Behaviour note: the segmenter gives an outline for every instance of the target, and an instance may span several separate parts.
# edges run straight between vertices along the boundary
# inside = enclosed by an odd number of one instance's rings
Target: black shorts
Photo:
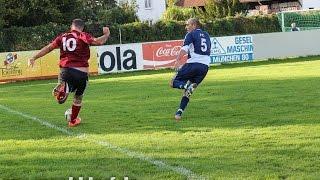
[[[69,92],[75,92],[75,95],[79,96],[83,95],[87,85],[88,79],[88,74],[85,72],[80,71],[76,69],[70,68],[60,68],[60,71],[59,80],[67,83],[69,87]]]

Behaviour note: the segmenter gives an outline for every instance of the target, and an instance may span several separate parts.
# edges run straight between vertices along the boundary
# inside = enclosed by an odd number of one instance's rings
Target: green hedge
[[[184,22],[177,22],[173,21],[165,22],[161,21],[151,26],[145,23],[138,22],[121,25],[114,25],[110,26],[111,36],[107,44],[119,44],[120,41],[119,36],[119,29],[121,30],[122,38],[121,37],[122,43],[129,43],[142,42],[166,40],[170,40],[183,39],[186,32]],[[68,30],[70,25],[59,26],[54,24],[47,24],[49,25],[25,28],[21,27],[16,27],[0,30],[0,52],[18,51],[39,49],[51,41],[55,36]],[[275,32],[280,32],[281,30],[278,20],[276,16],[240,17],[231,17],[220,19],[207,23],[202,27],[212,36],[219,36],[262,33]],[[86,31],[93,34],[94,36],[98,36],[102,35],[102,29],[103,25],[97,24],[90,24],[86,26]]]
[[[53,39],[59,34],[66,30],[69,26],[57,26],[53,24],[49,24],[45,26],[25,27],[14,27],[6,29],[3,29],[0,33],[0,52],[9,51],[19,51],[39,49],[43,46],[50,42]]]
[[[262,16],[244,17],[240,16],[238,17],[229,17],[221,19],[219,19],[211,23],[209,23],[205,24],[204,29],[208,31],[211,36],[225,36],[229,35],[250,34],[264,33],[275,32],[280,32],[281,30],[278,20],[276,16]]]

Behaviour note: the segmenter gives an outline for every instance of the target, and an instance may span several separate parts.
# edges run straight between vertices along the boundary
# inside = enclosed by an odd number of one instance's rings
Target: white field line
[[[73,132],[50,123],[49,122],[39,118],[11,109],[5,106],[0,104],[0,109],[4,110],[12,114],[18,115],[30,120],[40,123],[40,124],[52,129],[59,131],[65,134],[70,136],[74,136],[80,139],[85,140],[89,142],[97,144],[121,153],[133,158],[135,158],[155,165],[160,169],[166,169],[187,177],[189,179],[207,179],[203,177],[196,174],[190,170],[184,167],[180,166],[172,166],[167,163],[166,162],[154,159],[143,154],[138,152],[131,151],[125,148],[119,147],[110,143],[106,141],[102,141],[91,139],[88,137],[83,133],[75,133]]]

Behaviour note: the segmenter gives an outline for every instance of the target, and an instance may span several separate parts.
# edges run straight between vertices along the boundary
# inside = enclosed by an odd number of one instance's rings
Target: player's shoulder
[[[190,32],[188,32],[185,36],[185,38],[191,38],[196,37],[194,36],[198,33],[194,30]]]
[[[87,37],[92,37],[92,35],[90,33],[86,32],[82,31],[84,32],[81,32],[81,34]]]
[[[201,29],[200,28],[199,33],[204,35],[204,37],[210,38],[210,36],[208,32]]]
[[[206,31],[202,31],[207,35],[205,36],[209,36],[210,37],[209,33]]]
[[[193,36],[194,35],[199,34],[200,33],[199,29],[196,29],[190,32]]]
[[[185,36],[186,37],[190,36],[192,33],[193,32],[187,32]]]
[[[209,35],[207,32],[202,30],[203,29],[197,28],[199,29],[196,29],[189,33],[192,34],[190,35],[197,37],[201,34],[204,34]]]
[[[61,41],[62,38],[66,36],[67,32],[62,32],[64,33],[61,33],[57,35],[56,36],[54,39],[56,41]]]
[[[87,44],[91,44],[92,42],[93,40],[94,42],[94,38],[90,33],[86,32],[82,31],[84,32],[81,32],[78,38],[85,42]]]
[[[208,34],[209,36],[209,33],[208,32],[204,30],[199,28],[198,30],[197,28],[198,32],[199,33]]]

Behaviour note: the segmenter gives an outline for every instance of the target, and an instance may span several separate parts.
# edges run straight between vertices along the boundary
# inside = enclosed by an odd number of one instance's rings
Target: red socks
[[[75,120],[78,116],[79,112],[81,108],[81,104],[79,105],[77,105],[73,104],[72,107],[71,122],[74,122]]]

